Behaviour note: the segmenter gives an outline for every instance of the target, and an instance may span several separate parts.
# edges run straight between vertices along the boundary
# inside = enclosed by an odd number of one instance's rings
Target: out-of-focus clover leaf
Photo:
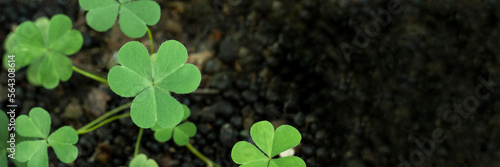
[[[86,17],[88,25],[97,31],[106,31],[112,27],[118,16],[119,20],[120,28],[124,34],[132,38],[138,38],[143,36],[147,30],[147,25],[155,25],[159,21],[161,13],[160,6],[155,1],[147,0],[140,0],[136,1],[126,0],[120,0],[119,2],[115,0],[79,0],[79,4],[84,10],[88,10]]]
[[[2,63],[3,61],[3,67],[6,69],[10,68],[9,67],[9,62],[8,64],[9,57],[7,56],[12,55],[13,49],[17,44],[17,42],[15,40],[15,31],[14,31],[10,33],[9,33],[6,38],[4,42],[4,48],[6,52],[5,53],[3,56]],[[17,70],[21,68],[21,66],[15,66],[16,71]]]
[[[66,81],[72,76],[72,65],[71,61],[67,56],[75,53],[80,50],[83,44],[83,39],[81,33],[76,30],[72,30],[72,21],[65,15],[59,14],[52,17],[50,21],[46,18],[38,18],[35,22],[27,21],[19,25],[15,31],[8,35],[4,46],[6,50],[3,60],[5,68],[7,65],[8,55],[15,55],[16,70],[22,67],[29,66],[27,76],[29,81],[35,85],[43,85],[46,89],[51,89],[56,87],[60,81]]]
[[[8,124],[10,124],[10,120],[4,111],[0,110],[0,142],[0,166],[8,166],[8,161],[11,157],[16,158],[15,144],[17,144],[25,140],[25,138],[17,134],[13,133],[11,133],[15,131],[15,127]],[[27,164],[18,162],[17,159],[12,159],[14,163],[17,167],[23,167],[27,166]],[[12,137],[9,135],[14,135],[14,138],[10,138]],[[10,117],[10,112],[9,115]]]
[[[66,126],[60,128],[49,135],[50,131],[51,119],[49,113],[42,108],[37,107],[30,110],[29,116],[23,115],[19,116],[16,120],[16,129],[18,134],[28,138],[16,145],[16,160],[22,163],[27,162],[27,167],[48,167],[48,152],[47,148],[50,146],[55,150],[56,155],[62,162],[69,163],[75,160],[78,155],[78,150],[76,146],[74,146],[78,141],[78,134],[72,127]]]
[[[169,141],[172,137],[173,135],[173,139],[176,144],[180,146],[184,146],[185,145],[189,142],[189,138],[194,136],[196,133],[197,129],[194,123],[190,122],[186,122],[172,128],[161,128],[160,126],[156,125],[151,130],[155,131],[154,136],[156,140],[160,142],[164,142]],[[189,108],[185,105],[183,105],[184,113],[184,117],[182,121],[186,120],[189,116],[190,112]]]
[[[158,164],[152,159],[148,159],[146,155],[142,154],[138,154],[140,155],[135,156],[131,161],[129,165],[129,167],[158,167]]]
[[[296,146],[301,142],[301,135],[299,131],[293,127],[288,125],[283,125],[278,127],[275,132],[273,125],[267,121],[261,121],[254,124],[251,128],[250,133],[253,140],[257,146],[245,141],[241,141],[235,144],[232,150],[231,155],[234,162],[245,167],[286,167],[290,166],[301,167],[306,167],[305,163],[301,158],[294,156],[279,158],[272,158],[280,153]]]
[[[183,108],[179,102],[171,96],[170,92],[181,94],[193,92],[199,86],[201,79],[201,74],[197,67],[192,64],[185,64],[187,57],[187,50],[179,41],[170,40],[161,44],[158,52],[150,57],[148,52],[144,45],[138,42],[134,41],[126,43],[118,52],[118,60],[121,65],[116,66],[111,69],[108,74],[108,80],[111,90],[117,94],[124,97],[131,97],[136,96],[131,105],[130,114],[133,121],[136,125],[142,128],[150,128],[157,124],[163,128],[171,128],[180,123],[184,116]]]

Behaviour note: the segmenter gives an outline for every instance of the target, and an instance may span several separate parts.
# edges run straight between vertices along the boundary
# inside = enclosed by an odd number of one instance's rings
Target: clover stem
[[[105,78],[97,76],[97,75],[90,73],[78,68],[75,66],[73,66],[73,70],[76,72],[81,74],[87,77],[103,83],[108,84],[108,82]]]
[[[151,32],[148,26],[147,28],[147,32],[149,37],[150,43],[150,54],[153,54],[154,52],[154,46],[153,37]]]
[[[141,140],[143,132],[143,128],[140,128],[139,130],[138,137],[136,143],[134,154],[134,158],[138,153],[139,149],[139,147]]]
[[[117,115],[107,119],[96,125],[86,130],[76,132],[80,135],[80,134],[84,134],[92,131],[106,124],[115,120],[127,117],[131,116],[130,115],[130,113],[124,113],[126,114]]]
[[[186,146],[192,153],[207,164],[207,167],[221,167],[221,166],[217,164],[205,156],[201,153],[189,143]]]
[[[86,130],[92,127],[100,122],[113,115],[131,106],[131,102],[130,102],[128,103],[127,103],[111,110],[94,120],[86,125],[77,130],[78,135],[79,134],[83,134],[83,132],[87,133]]]

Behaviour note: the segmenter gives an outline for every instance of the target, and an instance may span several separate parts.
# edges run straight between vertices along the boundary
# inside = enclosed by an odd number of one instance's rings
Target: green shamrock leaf
[[[76,30],[72,30],[72,22],[67,16],[59,14],[54,16],[50,21],[46,18],[39,18],[34,22],[28,21],[21,24],[13,33],[9,34],[5,43],[6,53],[3,59],[4,67],[6,67],[8,55],[15,55],[16,69],[29,65],[27,76],[29,81],[35,85],[43,85],[46,89],[51,89],[56,87],[60,81],[66,81],[72,76],[72,65],[71,60],[66,56],[77,52],[83,46],[83,39],[81,33]]]
[[[6,52],[5,53],[3,56],[2,63],[3,61],[3,67],[6,69],[10,68],[9,67],[9,61],[8,63],[9,58],[8,56],[13,54],[12,48],[14,48],[17,44],[17,42],[15,40],[15,29],[14,32],[9,33],[6,38],[4,42],[4,48]],[[16,63],[15,69],[17,70],[21,68],[22,67],[18,65],[16,65],[20,63]]]
[[[8,129],[9,120],[7,117],[6,113],[2,110],[0,110],[0,133],[0,166],[7,166],[8,162],[7,161],[7,148],[9,147],[9,143],[7,142],[9,139],[9,135],[10,133]]]
[[[31,141],[26,141],[22,142],[17,145],[16,146],[16,159],[20,162],[27,162],[27,166],[30,167],[38,167],[36,166],[44,167],[48,167],[48,161],[47,144],[45,141],[41,140],[29,140]]]
[[[283,125],[279,127],[274,131],[273,125],[267,121],[261,121],[254,124],[250,129],[251,136],[257,147],[250,143],[245,141],[241,141],[235,144],[231,152],[231,156],[234,162],[246,167],[260,167],[264,166],[271,167],[289,167],[287,166],[306,167],[305,163],[301,158],[294,156],[272,159],[277,155],[282,152],[298,145],[301,139],[301,135],[299,131],[293,127],[288,125]]]
[[[49,136],[47,140],[49,145],[52,146],[57,156],[62,162],[69,163],[75,160],[78,155],[78,150],[76,146],[74,146],[78,141],[78,134],[72,127],[66,126],[60,128],[54,132]]]
[[[75,160],[78,155],[78,150],[76,146],[74,146],[78,141],[78,135],[75,129],[68,126],[61,127],[49,136],[51,120],[49,113],[42,108],[37,107],[30,110],[29,116],[23,115],[19,116],[16,120],[16,128],[18,134],[25,137],[30,137],[16,145],[16,160],[22,163],[27,162],[28,167],[48,167],[48,156],[47,147],[50,146],[54,149],[56,155],[62,162],[69,163]]]
[[[161,44],[158,52],[150,57],[148,52],[144,45],[138,42],[134,41],[126,43],[118,52],[118,60],[121,65],[116,66],[111,69],[108,74],[108,80],[111,90],[117,94],[124,97],[131,97],[136,96],[133,101],[130,110],[131,118],[136,125],[142,128],[151,128],[157,123],[160,127],[167,128],[171,128],[180,123],[184,115],[182,105],[170,95],[170,91],[179,94],[189,93],[195,90],[199,86],[201,79],[201,74],[197,67],[191,64],[185,64],[187,57],[187,50],[179,41],[170,40]]]
[[[147,25],[155,25],[159,21],[161,13],[160,6],[156,2],[149,0],[140,0],[136,1],[126,0],[121,0],[118,2],[115,0],[79,0],[79,4],[84,10],[88,10],[86,17],[88,25],[97,31],[103,32],[111,28],[120,13],[119,22],[120,28],[124,34],[132,38],[138,38],[143,36],[147,30]]]
[[[129,167],[158,167],[158,164],[152,159],[148,159],[146,155],[142,154],[138,154],[140,155],[135,156],[131,161],[129,165]]]
[[[197,130],[195,124],[191,122],[186,122],[184,123],[179,125],[172,128],[161,128],[160,126],[156,125],[151,130],[155,131],[154,136],[157,141],[161,142],[165,142],[169,140],[173,137],[174,142],[178,145],[180,146],[184,146],[185,145],[189,142],[189,138],[194,136],[195,135]],[[186,105],[182,105],[184,110],[184,117],[182,121],[186,120],[189,116],[190,115],[190,111],[188,107]]]

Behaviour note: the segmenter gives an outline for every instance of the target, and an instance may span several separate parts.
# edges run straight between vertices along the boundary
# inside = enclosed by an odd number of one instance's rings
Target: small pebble
[[[254,110],[256,111],[256,113],[260,114],[264,114],[265,108],[263,104],[259,102],[255,103],[254,102],[253,108],[254,106]]]
[[[255,112],[254,111],[251,106],[248,105],[244,107],[243,108],[241,111],[241,113],[243,117],[248,117],[251,113]]]
[[[257,94],[253,91],[249,90],[246,90],[242,92],[242,96],[245,101],[250,102],[255,102],[258,98]]]
[[[266,92],[265,96],[268,101],[275,102],[279,100],[280,99],[280,95],[275,91],[271,89],[268,89]]]
[[[232,116],[234,112],[234,108],[231,103],[230,103],[227,101],[220,101],[215,104],[214,103],[214,107],[217,112],[218,113],[226,117]]]
[[[233,101],[240,101],[240,95],[238,91],[234,89],[229,89],[231,90],[225,91],[224,90],[223,95],[224,97]]]
[[[230,121],[231,125],[233,125],[235,128],[239,129],[240,128],[242,124],[242,120],[241,117],[236,116],[232,116],[234,117],[231,117]]]
[[[203,69],[205,73],[214,73],[220,71],[222,67],[222,63],[218,60],[214,59],[210,59],[206,61]]]
[[[295,152],[294,148],[291,148],[287,150],[280,153],[279,156],[281,157],[285,157],[292,156],[296,153]]]
[[[236,139],[236,135],[234,130],[232,126],[229,124],[224,124],[221,129],[220,132],[220,142],[225,146],[232,146],[232,145]]]
[[[209,126],[206,124],[198,124],[197,126],[198,132],[200,132],[202,134],[207,134],[210,130]]]
[[[295,114],[294,119],[294,123],[299,126],[302,126],[304,123],[305,117],[304,119],[304,114],[301,112],[297,113],[299,114]]]
[[[224,90],[228,88],[230,86],[231,82],[231,78],[229,74],[225,73],[216,73],[212,78],[210,81],[209,85],[214,88],[221,89],[219,90]]]
[[[218,55],[220,59],[224,62],[229,63],[231,63],[236,59],[238,47],[236,43],[233,41],[227,40],[223,40],[220,44],[219,49],[219,53]]]
[[[309,156],[314,154],[315,150],[314,146],[307,144],[308,145],[304,145],[301,149],[301,152],[304,153],[304,154]]]

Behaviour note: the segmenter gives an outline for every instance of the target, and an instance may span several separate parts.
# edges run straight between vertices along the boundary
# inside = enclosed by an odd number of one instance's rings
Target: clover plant
[[[25,140],[24,138],[11,132],[15,132],[15,128],[12,127],[14,126],[9,127],[11,122],[6,114],[3,110],[0,110],[0,167],[7,167],[8,165],[8,159],[12,157],[16,158],[15,153],[15,144],[17,144],[21,141]],[[15,159],[12,162],[18,167],[24,167],[28,165],[25,163],[21,163]],[[10,135],[14,135],[11,139]]]
[[[75,160],[78,155],[78,148],[73,144],[76,144],[78,140],[78,134],[72,127],[64,126],[58,129],[49,135],[50,131],[51,119],[49,113],[42,108],[37,107],[30,110],[29,116],[23,115],[19,116],[16,120],[16,129],[18,134],[28,138],[16,145],[16,160],[20,162],[27,162],[28,167],[48,167],[48,147],[52,147],[54,150],[56,155],[62,162],[69,163]]]
[[[199,86],[201,79],[201,74],[197,67],[192,64],[185,64],[187,57],[187,50],[179,41],[170,40],[161,44],[157,54],[149,55],[145,46],[138,42],[134,41],[126,43],[118,52],[118,60],[121,65],[116,66],[111,69],[108,74],[108,80],[111,90],[117,94],[126,97],[131,97],[136,96],[131,104],[130,114],[133,121],[136,125],[142,128],[150,128],[157,124],[163,128],[171,128],[180,123],[184,115],[183,108],[179,102],[171,96],[171,92],[180,94],[193,92]]]
[[[179,146],[184,146],[209,166],[221,167],[205,156],[189,143],[189,138],[194,136],[197,130],[195,124],[185,120],[191,115],[188,106],[180,104],[171,94],[187,94],[197,89],[201,81],[201,74],[198,68],[192,64],[186,64],[188,54],[185,46],[178,41],[170,40],[163,42],[155,54],[154,49],[153,38],[148,27],[157,24],[160,18],[161,8],[154,0],[79,0],[80,7],[88,11],[86,17],[88,25],[98,31],[105,31],[111,28],[118,17],[121,31],[129,37],[138,38],[148,32],[151,48],[149,53],[144,45],[136,41],[129,42],[122,46],[118,52],[118,64],[109,71],[106,79],[75,67],[67,56],[75,53],[81,49],[84,40],[80,32],[72,29],[72,23],[67,15],[57,14],[50,19],[43,17],[34,22],[28,21],[22,23],[6,37],[4,44],[6,51],[3,61],[6,68],[9,57],[15,57],[15,70],[28,66],[27,78],[30,83],[50,89],[55,88],[60,81],[68,81],[73,71],[108,85],[113,92],[123,97],[134,97],[133,101],[115,108],[76,130],[68,126],[64,126],[51,133],[51,118],[47,111],[39,107],[31,109],[28,116],[22,115],[16,118],[16,148],[14,164],[18,166],[39,167],[47,167],[49,163],[48,154],[48,147],[52,147],[58,159],[65,163],[74,162],[78,155],[78,150],[75,144],[80,140],[78,136],[92,131],[112,121],[130,116],[139,129],[133,157],[129,165],[131,167],[159,167],[155,161],[138,152],[144,128],[152,128],[156,141],[165,142],[171,139]],[[231,157],[236,163],[246,167],[255,167],[259,166],[278,167],[291,166],[306,167],[304,161],[298,157],[273,158],[279,153],[300,144],[301,136],[296,129],[288,125],[279,126],[276,131],[268,121],[262,121],[253,125],[250,132],[256,146],[244,141],[239,142],[232,148]],[[10,136],[6,126],[9,121],[4,111],[0,116],[0,166],[7,166],[7,141]],[[114,115],[130,107],[130,112]]]
[[[138,38],[143,36],[147,30],[147,25],[155,25],[159,21],[161,13],[160,6],[155,1],[147,0],[132,1],[132,0],[79,0],[79,4],[84,10],[88,10],[86,17],[88,25],[97,31],[106,31],[112,27],[118,16],[119,20],[120,28],[124,34],[132,38]]]
[[[172,137],[173,135],[173,139],[176,144],[180,146],[184,146],[185,145],[189,142],[189,138],[194,136],[195,135],[197,130],[195,124],[191,122],[186,122],[171,128],[161,128],[160,126],[156,125],[151,130],[155,131],[154,136],[156,140],[160,142],[164,142],[169,141]],[[190,115],[190,111],[188,107],[185,105],[181,105],[183,106],[184,114],[182,121],[186,120],[189,116]]]
[[[131,161],[129,165],[129,167],[158,167],[158,164],[152,159],[148,159],[146,155],[142,154],[138,154],[140,155],[135,156]]]
[[[261,121],[252,125],[250,132],[253,141],[255,142],[256,146],[246,141],[241,141],[235,144],[232,150],[231,155],[234,162],[241,165],[243,167],[288,167],[292,166],[297,167],[305,167],[306,165],[304,161],[299,157],[293,156],[278,158],[272,158],[280,153],[296,146],[301,142],[301,135],[299,131],[293,127],[288,125],[283,125],[278,127],[275,132],[273,125],[267,121]]]
[[[16,68],[20,68],[29,65],[27,75],[29,81],[35,85],[43,85],[46,89],[51,89],[57,86],[60,80],[65,82],[72,76],[72,62],[67,56],[79,51],[83,43],[83,39],[81,33],[76,30],[72,30],[72,21],[65,15],[58,14],[52,17],[50,21],[46,18],[40,18],[35,22],[28,21],[21,24],[17,27],[16,31],[10,34],[7,38],[5,45],[7,51],[3,61],[5,66],[6,55],[15,54]]]

